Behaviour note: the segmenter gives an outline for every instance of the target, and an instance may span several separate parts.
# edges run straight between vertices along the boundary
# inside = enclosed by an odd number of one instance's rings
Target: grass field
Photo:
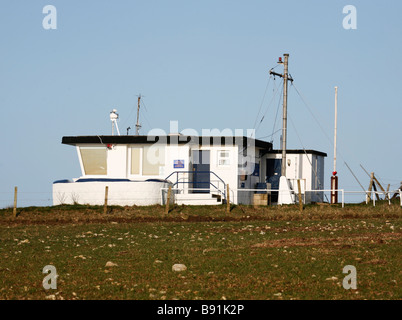
[[[301,214],[296,206],[270,207],[254,207],[236,206],[227,214],[224,206],[208,207],[176,207],[166,216],[163,207],[111,207],[105,216],[102,207],[68,206],[20,209],[17,218],[13,217],[11,209],[0,210],[0,299],[148,299],[157,300],[184,299],[259,299],[402,299],[402,261],[402,207],[378,203],[376,207],[361,205],[349,205],[345,207],[310,205]],[[55,266],[58,274],[57,289],[44,290],[42,268],[47,265]],[[355,265],[357,273],[357,289],[344,290],[342,283],[345,276],[342,272],[345,265]],[[177,263],[186,264],[187,271],[173,273],[172,266]],[[117,265],[112,267],[104,266],[110,261]]]

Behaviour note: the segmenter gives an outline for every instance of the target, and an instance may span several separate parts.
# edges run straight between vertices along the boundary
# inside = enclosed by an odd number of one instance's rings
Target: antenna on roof
[[[110,119],[112,123],[112,135],[114,135],[114,128],[116,127],[117,134],[120,136],[120,134],[119,129],[117,124],[117,120],[119,117],[119,116],[116,109],[113,109],[110,113]]]
[[[140,106],[141,94],[139,94],[138,99],[137,115],[136,131],[136,135],[139,135],[139,131],[141,127],[140,123],[139,122],[139,116]]]

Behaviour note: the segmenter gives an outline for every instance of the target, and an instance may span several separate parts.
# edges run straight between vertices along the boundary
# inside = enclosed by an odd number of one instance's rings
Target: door
[[[210,187],[210,150],[192,150],[193,170],[193,189],[194,187],[193,193],[209,193]],[[207,189],[205,190],[196,190],[198,189]]]
[[[266,163],[267,167],[266,168],[267,182],[272,184],[271,185],[271,189],[279,189],[279,182],[281,174],[281,168],[282,160],[280,159],[267,159]],[[278,198],[278,191],[274,191],[273,193],[272,191],[271,201],[273,202],[277,202]]]

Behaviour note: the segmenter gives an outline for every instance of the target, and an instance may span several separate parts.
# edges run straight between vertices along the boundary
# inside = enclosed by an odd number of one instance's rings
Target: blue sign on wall
[[[184,168],[184,160],[174,160],[174,168]]]
[[[255,165],[254,167],[254,171],[252,175],[253,176],[259,176],[260,166],[260,164],[258,163],[253,164]]]

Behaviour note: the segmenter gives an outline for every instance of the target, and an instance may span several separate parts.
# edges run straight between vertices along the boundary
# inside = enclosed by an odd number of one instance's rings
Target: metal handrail
[[[193,181],[189,181],[185,182],[186,181],[180,181],[179,183],[179,174],[186,174],[190,173],[194,174],[195,172],[198,173],[207,173],[212,174],[222,182],[224,187],[224,191],[223,194],[225,199],[227,199],[226,192],[226,184],[223,179],[218,176],[215,172],[211,171],[175,171],[165,178],[165,180],[168,180],[172,175],[176,174],[176,181],[177,182],[173,183],[172,187],[179,184],[180,183],[193,183]],[[210,185],[219,190],[212,182],[209,182]]]
[[[177,177],[179,173],[195,173],[193,172],[200,173],[208,173],[212,174],[216,177],[225,185],[226,185],[223,179],[218,176],[215,172],[211,171],[175,171],[173,172],[167,177],[164,179],[166,180],[172,176],[173,174],[177,174]],[[177,178],[176,180],[178,180]]]

